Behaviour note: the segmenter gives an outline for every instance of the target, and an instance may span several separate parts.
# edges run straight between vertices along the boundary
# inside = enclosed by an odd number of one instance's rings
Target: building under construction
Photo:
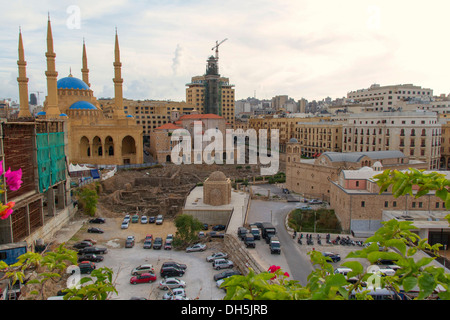
[[[216,50],[216,56],[211,55],[208,59],[205,74],[201,76],[195,76],[191,78],[191,82],[187,84],[186,95],[186,103],[194,105],[198,109],[200,113],[207,114],[215,114],[224,117],[231,126],[234,126],[235,106],[235,98],[234,85],[229,83],[229,78],[221,77],[219,73],[218,54],[218,46],[226,40],[225,38],[221,43],[217,43],[215,47],[212,48]]]

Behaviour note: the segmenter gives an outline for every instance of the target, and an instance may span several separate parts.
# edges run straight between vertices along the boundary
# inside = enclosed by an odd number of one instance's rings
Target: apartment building
[[[343,152],[358,152],[393,150],[399,150],[413,160],[418,160],[428,163],[428,169],[439,169],[441,145],[441,125],[438,121],[437,113],[431,112],[397,112],[393,113],[389,112],[383,113],[378,112],[353,115],[349,115],[342,125],[343,134],[342,149]]]
[[[163,125],[171,122],[171,114],[174,109],[178,111],[180,115],[189,114],[197,108],[193,105],[185,102],[183,102],[152,100],[138,100],[124,99],[124,114],[131,115],[136,119],[136,123],[142,125],[143,129],[144,141],[148,142],[151,134],[155,129]],[[108,114],[114,104],[114,99],[98,99],[100,106],[105,114]]]
[[[410,84],[405,84],[382,86],[378,84],[374,84],[369,87],[370,88],[353,91],[347,93],[347,99],[351,100],[356,103],[361,103],[365,105],[369,105],[373,107],[372,111],[389,111],[395,108],[400,101],[405,101],[411,99],[419,99],[423,100],[427,99],[430,100],[433,96],[433,90]]]

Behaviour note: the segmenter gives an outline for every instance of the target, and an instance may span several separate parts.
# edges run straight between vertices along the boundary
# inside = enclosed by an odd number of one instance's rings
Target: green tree
[[[84,210],[88,215],[93,216],[95,215],[97,208],[98,199],[98,195],[96,190],[85,187],[80,190],[78,194],[79,200]]]
[[[176,234],[174,238],[174,246],[184,246],[189,244],[197,239],[198,239],[198,231],[202,230],[203,224],[199,220],[190,215],[186,214],[181,214],[175,218],[175,225],[177,229]]]

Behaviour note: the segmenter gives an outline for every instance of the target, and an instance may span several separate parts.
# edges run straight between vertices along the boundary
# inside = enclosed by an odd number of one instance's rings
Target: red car
[[[152,273],[143,273],[143,274],[131,277],[130,282],[132,284],[143,283],[147,283],[156,281],[156,275]]]

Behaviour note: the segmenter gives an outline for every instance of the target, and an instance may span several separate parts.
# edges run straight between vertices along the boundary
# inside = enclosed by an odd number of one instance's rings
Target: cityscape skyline
[[[440,43],[441,37],[438,31],[445,27],[445,13],[450,6],[446,1],[439,1],[431,8],[408,2],[398,1],[394,3],[379,0],[376,5],[368,1],[346,1],[346,6],[328,1],[319,5],[311,1],[281,1],[235,2],[179,1],[159,2],[117,0],[108,2],[93,3],[81,1],[0,3],[0,7],[5,14],[4,32],[0,35],[4,46],[0,79],[2,86],[1,97],[18,100],[17,71],[17,46],[19,26],[22,30],[30,93],[40,92],[39,103],[43,102],[46,93],[45,72],[45,33],[47,14],[52,20],[58,78],[66,77],[70,73],[81,79],[81,62],[83,38],[86,45],[92,88],[97,97],[113,97],[113,84],[114,36],[116,27],[119,35],[123,67],[124,97],[131,99],[146,99],[184,101],[186,86],[192,76],[204,74],[207,58],[215,53],[211,50],[217,41],[228,39],[219,49],[219,73],[229,78],[236,88],[236,100],[255,96],[260,99],[268,99],[281,94],[297,99],[320,100],[328,96],[339,99],[350,91],[369,87],[374,83],[389,85],[409,83],[432,89],[435,95],[448,93],[445,80],[450,67],[445,64],[446,51],[430,47],[429,43]]]

